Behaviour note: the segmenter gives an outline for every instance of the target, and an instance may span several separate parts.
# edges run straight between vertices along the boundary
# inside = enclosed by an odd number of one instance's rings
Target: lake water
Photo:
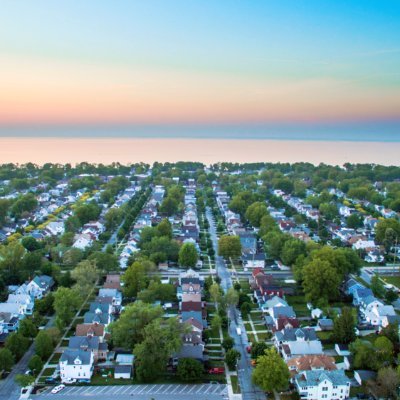
[[[356,163],[374,163],[388,165],[399,165],[400,141],[384,142],[371,141],[311,140],[235,139],[162,138],[120,137],[113,138],[93,137],[2,137],[0,139],[0,163],[22,163],[31,162],[42,164],[47,162],[58,163],[77,163],[83,161],[94,163],[104,163],[119,162],[123,163],[140,162],[152,163],[153,162],[198,161],[208,164],[224,161],[237,162],[310,162],[314,164],[324,163],[328,164],[341,165],[347,162]]]

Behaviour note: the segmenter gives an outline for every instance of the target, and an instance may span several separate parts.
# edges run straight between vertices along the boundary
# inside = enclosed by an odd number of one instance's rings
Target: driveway
[[[33,400],[49,399],[50,398],[58,399],[75,400],[86,398],[100,398],[103,400],[127,399],[152,400],[183,400],[191,398],[206,400],[217,400],[228,399],[227,390],[227,386],[223,384],[200,384],[196,385],[192,384],[149,384],[147,385],[124,385],[102,386],[73,386],[67,387],[56,395],[50,393],[50,389],[39,395],[30,395]]]

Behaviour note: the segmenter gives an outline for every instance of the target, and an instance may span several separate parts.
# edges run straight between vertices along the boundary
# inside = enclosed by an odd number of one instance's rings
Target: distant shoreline
[[[218,139],[213,139],[141,138],[47,138],[0,137],[0,163],[20,163],[33,162],[39,164],[43,164],[47,162],[60,163],[78,163],[83,161],[108,164],[114,162],[128,163],[139,162],[151,163],[155,162],[198,161],[209,164],[225,161],[242,163],[251,162],[309,162],[315,164],[323,163],[334,165],[342,165],[347,162],[354,163],[372,163],[386,165],[400,165],[400,142],[392,143],[379,142],[319,141],[272,140]]]

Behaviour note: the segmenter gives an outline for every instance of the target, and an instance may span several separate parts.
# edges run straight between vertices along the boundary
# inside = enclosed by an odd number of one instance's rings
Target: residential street
[[[30,359],[35,353],[35,346],[33,342],[32,344],[26,353],[14,367],[8,377],[0,381],[0,400],[11,400],[18,399],[20,395],[20,387],[15,381],[15,376],[19,374],[24,374],[28,367],[28,363]],[[52,326],[54,322],[54,317],[51,317],[46,325],[46,327]]]
[[[230,307],[228,315],[230,322],[229,330],[231,335],[235,341],[235,349],[239,351],[241,355],[241,358],[238,363],[238,377],[241,389],[242,396],[244,400],[265,400],[265,394],[251,383],[251,378],[252,368],[251,366],[250,357],[246,350],[248,343],[246,331],[242,320],[237,309],[234,307]],[[232,286],[232,282],[229,270],[227,268],[223,258],[216,255],[215,260],[217,273],[221,280],[221,286],[225,292]],[[210,234],[214,246],[215,254],[217,254],[218,248],[218,238],[216,232],[215,224],[210,209],[207,207],[206,215],[210,225]],[[238,326],[241,330],[242,334],[238,336],[236,329]]]

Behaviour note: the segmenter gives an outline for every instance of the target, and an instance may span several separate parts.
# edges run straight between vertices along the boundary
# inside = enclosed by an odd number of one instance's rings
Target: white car
[[[53,394],[55,394],[59,392],[65,388],[65,385],[61,384],[62,385],[59,385],[53,388],[51,392]]]
[[[72,384],[77,382],[77,380],[73,378],[67,378],[62,381],[67,384]]]

